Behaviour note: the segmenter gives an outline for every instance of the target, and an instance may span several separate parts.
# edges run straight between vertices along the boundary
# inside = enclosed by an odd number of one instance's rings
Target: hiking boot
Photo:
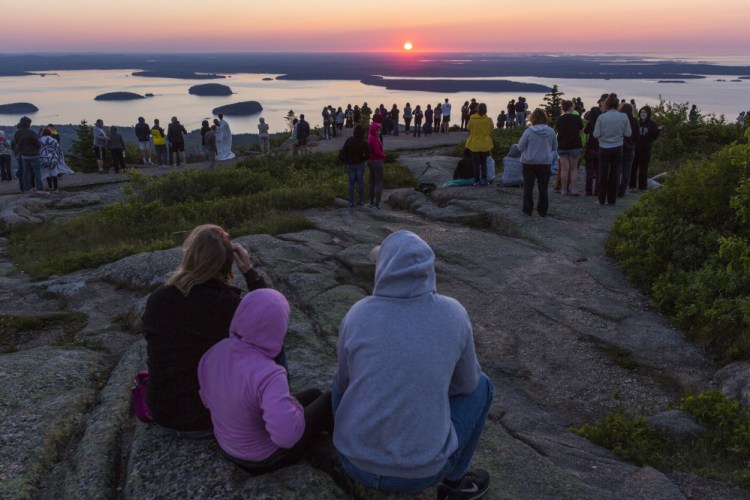
[[[445,480],[438,484],[437,491],[437,500],[472,500],[484,497],[489,488],[490,482],[490,477],[488,471],[481,469],[476,469],[469,472],[463,476],[456,486],[449,485]]]

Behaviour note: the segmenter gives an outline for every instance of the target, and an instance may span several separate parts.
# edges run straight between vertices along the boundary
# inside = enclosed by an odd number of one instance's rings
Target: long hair
[[[540,108],[536,108],[531,114],[529,118],[529,122],[533,125],[544,124],[548,124],[548,118],[546,112]]]
[[[227,233],[221,227],[214,225],[202,225],[195,228],[186,239],[183,246],[184,253],[181,265],[168,279],[167,285],[173,285],[181,291],[184,296],[188,295],[193,286],[203,283],[215,278],[227,281],[232,278],[233,249]]]

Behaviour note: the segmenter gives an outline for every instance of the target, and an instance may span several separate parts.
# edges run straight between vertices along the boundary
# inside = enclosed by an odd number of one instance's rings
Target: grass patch
[[[62,328],[64,334],[56,340],[52,345],[76,345],[75,336],[87,325],[88,315],[78,312],[70,312],[40,316],[26,316],[0,315],[0,350],[6,353],[16,351],[16,345],[26,340],[31,336],[36,336],[40,333],[48,330]]]
[[[35,277],[69,273],[77,269],[93,267],[134,254],[170,248],[181,244],[187,234],[197,225],[211,223],[221,225],[234,236],[250,234],[279,234],[314,228],[312,223],[294,211],[330,206],[336,197],[346,197],[347,176],[335,153],[315,153],[302,156],[277,156],[246,159],[233,169],[193,170],[152,177],[138,172],[131,172],[125,201],[50,224],[21,227],[10,232],[10,254],[17,267]],[[407,168],[395,162],[386,162],[384,184],[386,188],[413,187],[416,182]]]
[[[664,433],[648,427],[645,417],[628,414],[621,406],[616,406],[607,417],[572,431],[587,438],[596,444],[610,449],[619,456],[640,466],[649,465],[657,468],[684,471],[746,488],[750,486],[750,412],[736,400],[716,390],[703,393],[685,396],[675,408],[688,412],[695,420],[706,428],[705,432],[691,442],[678,442],[671,439]]]

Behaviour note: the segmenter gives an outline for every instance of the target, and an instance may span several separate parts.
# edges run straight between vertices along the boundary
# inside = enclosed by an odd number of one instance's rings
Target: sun
[[[413,45],[412,43],[407,41],[407,42],[404,43],[404,46],[403,46],[406,51],[409,51],[413,49]]]

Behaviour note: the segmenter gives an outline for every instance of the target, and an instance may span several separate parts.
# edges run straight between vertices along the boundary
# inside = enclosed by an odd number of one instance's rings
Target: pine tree
[[[557,83],[555,84],[549,93],[545,94],[544,100],[544,108],[547,114],[550,124],[552,126],[561,115],[562,111],[561,112],[562,97],[564,93],[559,91]]]
[[[76,130],[77,140],[72,141],[69,153],[66,157],[66,162],[73,170],[81,172],[97,172],[96,156],[93,147],[93,128],[83,119]]]
[[[295,118],[296,120],[296,115],[294,111],[290,109],[287,114],[284,118],[287,123],[287,127],[288,127],[290,132],[294,131],[293,130],[293,122]]]

